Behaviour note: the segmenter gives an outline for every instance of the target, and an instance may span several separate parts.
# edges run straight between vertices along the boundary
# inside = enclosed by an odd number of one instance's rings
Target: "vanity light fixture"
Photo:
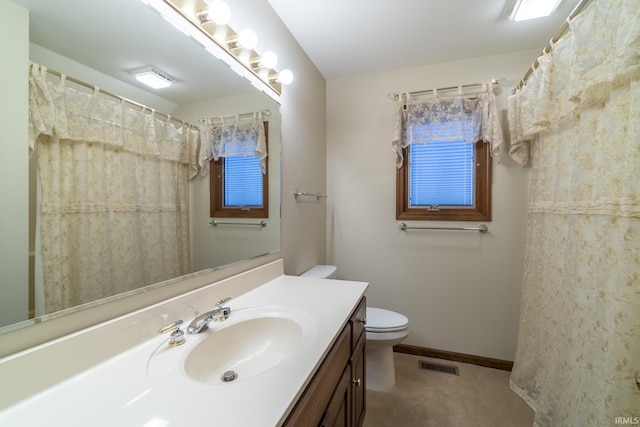
[[[229,23],[231,18],[231,12],[229,7],[225,1],[221,0],[217,0],[209,1],[205,0],[208,4],[208,18],[214,22],[219,25],[225,25]]]
[[[287,69],[283,69],[278,75],[276,79],[277,82],[287,85],[291,83],[292,83],[294,77],[292,72],[291,71]]]
[[[258,40],[257,35],[254,31],[248,28],[244,28],[237,36],[231,36],[227,41],[227,45],[230,50],[241,48],[250,50],[254,48],[257,44]]]
[[[152,67],[146,67],[130,71],[130,72],[137,80],[146,85],[154,89],[160,89],[168,87],[175,83],[175,79],[170,76],[166,73],[156,68]]]
[[[227,13],[228,6],[221,0],[140,0],[154,9],[165,19],[199,43],[212,55],[229,65],[231,69],[250,82],[255,87],[269,96],[279,103],[282,85],[292,83],[293,73],[289,70],[283,70],[279,73],[274,69],[278,60],[276,55],[270,51],[266,51],[262,56],[253,50],[257,43],[257,35],[251,30],[246,29],[237,34],[227,23],[222,24],[218,22],[228,22],[231,13]],[[222,17],[218,16],[217,10],[223,10]]]
[[[259,64],[266,68],[270,68],[270,69],[274,68],[277,64],[278,60],[277,56],[274,52],[270,51],[265,51],[262,55],[260,59]]]
[[[258,38],[256,33],[252,29],[246,28],[239,32],[238,41],[239,45],[246,49],[254,49],[258,42]]]
[[[511,13],[509,19],[516,21],[522,21],[547,16],[551,14],[563,0],[516,0],[515,4]]]
[[[266,51],[260,56],[251,58],[250,63],[251,67],[257,72],[259,73],[263,71],[275,68],[278,60],[277,56],[274,52],[270,51]]]

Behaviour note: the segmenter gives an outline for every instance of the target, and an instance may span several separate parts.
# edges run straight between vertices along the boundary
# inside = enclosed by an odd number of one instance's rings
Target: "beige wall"
[[[28,281],[29,240],[28,227],[28,202],[29,186],[27,137],[28,103],[28,77],[27,73],[28,53],[28,11],[5,0],[0,0],[0,58],[2,58],[0,85],[0,125],[2,132],[0,139],[0,182],[11,185],[0,185],[0,201],[4,201],[0,218],[0,241],[11,244],[0,245],[0,265],[2,289],[0,300],[0,325],[9,324],[27,319],[28,312],[28,295],[25,285]]]
[[[228,0],[232,13],[231,25],[235,28],[251,27],[260,37],[256,51],[274,50],[279,56],[278,69],[287,68],[292,70],[295,77],[293,83],[284,87],[282,95],[282,216],[281,250],[286,274],[297,275],[316,264],[325,262],[326,243],[324,226],[326,217],[325,202],[294,201],[293,189],[310,192],[326,193],[326,87],[325,80],[267,2],[263,0]]]
[[[392,309],[406,315],[410,322],[410,334],[405,344],[508,360],[513,360],[517,335],[524,247],[528,172],[505,158],[501,164],[493,163],[493,220],[487,223],[490,231],[485,235],[467,231],[400,231],[395,216],[395,156],[389,145],[393,135],[395,103],[387,98],[390,92],[413,91],[486,81],[502,77],[507,80],[497,101],[505,125],[506,97],[536,56],[536,51],[521,52],[329,81],[327,85],[327,140],[328,212],[327,217],[328,261],[338,266],[338,278],[369,281],[368,299],[369,305]],[[455,223],[438,222],[430,225],[460,225]]]

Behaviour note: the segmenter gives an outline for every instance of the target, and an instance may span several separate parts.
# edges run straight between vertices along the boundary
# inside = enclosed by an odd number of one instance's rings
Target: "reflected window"
[[[266,172],[262,172],[260,158],[249,156],[229,156],[210,161],[210,217],[237,218],[268,218],[268,165]],[[268,149],[268,122],[264,121],[266,144]]]

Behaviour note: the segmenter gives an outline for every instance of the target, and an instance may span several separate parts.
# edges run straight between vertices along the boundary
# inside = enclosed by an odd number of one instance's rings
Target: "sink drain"
[[[221,378],[222,381],[225,382],[230,382],[235,380],[238,376],[236,372],[231,370],[225,372],[224,373]]]

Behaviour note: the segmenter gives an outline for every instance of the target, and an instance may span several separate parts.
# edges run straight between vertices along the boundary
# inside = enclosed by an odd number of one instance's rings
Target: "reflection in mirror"
[[[8,0],[29,10],[30,61],[69,76],[65,79],[34,65],[32,72],[31,101],[31,131],[33,148],[30,160],[29,206],[23,208],[30,218],[29,247],[29,271],[19,273],[24,279],[19,296],[2,299],[0,310],[0,333],[21,327],[130,294],[149,284],[170,283],[178,276],[192,275],[263,254],[279,251],[280,244],[280,128],[279,105],[172,26],[142,2],[130,0],[104,0],[96,3],[83,0]],[[265,217],[266,227],[211,226],[208,166],[206,148],[199,144],[199,127],[205,119],[267,110],[269,150],[268,155],[269,210]],[[171,87],[152,92],[142,86],[129,71],[149,66],[162,70],[176,81]],[[11,242],[0,242],[0,254],[11,250]],[[154,174],[151,179],[142,179],[151,170]],[[81,117],[82,127],[71,122]],[[49,115],[56,110],[55,120]]]

